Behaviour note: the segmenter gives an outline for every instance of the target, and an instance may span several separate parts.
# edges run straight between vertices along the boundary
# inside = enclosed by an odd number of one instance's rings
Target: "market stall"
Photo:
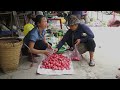
[[[21,31],[20,29],[21,27],[19,23],[20,22],[16,22],[17,23],[18,23],[17,28],[19,28],[19,30],[17,30],[18,34],[18,36],[14,36],[13,34],[13,30],[11,30],[11,35],[10,33],[11,38],[9,39],[10,38],[5,39],[1,38],[0,45],[1,50],[0,53],[1,53],[0,58],[0,65],[4,72],[6,72],[10,70],[17,69],[18,65],[19,65],[19,61],[21,52],[21,48],[23,43],[21,38],[20,35],[21,37],[20,33]],[[46,36],[47,42],[51,43],[52,45],[53,50],[59,42],[63,37],[66,32],[67,32],[68,28],[66,25],[66,19],[65,21],[64,17],[52,16],[48,18],[47,17],[48,23],[48,28],[45,30],[47,31]],[[49,66],[49,68],[42,68],[40,67],[44,64],[40,63],[40,64],[37,71],[41,74],[41,71],[43,75],[44,74],[48,71],[46,70],[49,69],[50,69],[51,74],[73,74],[74,72],[73,66],[72,64],[71,57],[69,57],[70,52],[66,50],[68,49],[68,45],[65,43],[59,50],[56,55],[57,56],[56,57],[60,58],[59,57],[66,60],[63,60],[63,63],[58,59],[57,61],[62,64],[60,66],[64,68],[63,69],[61,68],[55,68],[57,69],[55,71],[53,70],[51,72],[51,67],[53,69],[56,69],[54,68]],[[79,48],[80,54],[82,54],[86,52],[87,50],[82,48],[85,48],[83,44],[81,44],[81,48]],[[27,26],[25,24],[24,28],[25,30],[29,29],[25,27],[29,26],[31,26],[29,27],[30,29],[34,28],[33,24],[32,27],[31,24],[27,24]],[[15,12],[11,12],[12,15],[15,16],[21,16],[21,15],[24,16],[24,14],[22,14],[16,15]],[[25,34],[24,36],[30,31],[28,30],[27,32],[23,31],[24,35]],[[10,61],[9,63],[7,58],[10,58],[11,57]],[[5,47],[3,47],[3,46],[3,41],[5,45]],[[63,64],[66,63],[66,66],[62,65]],[[10,57],[6,57],[7,54]],[[58,65],[56,64],[52,65],[54,66]],[[61,69],[60,70],[62,71],[56,71],[57,70]],[[50,57],[47,57],[48,62],[49,62],[48,58]],[[18,20],[18,17],[17,17],[16,21]],[[13,65],[12,67],[9,65]],[[8,42],[4,41],[7,40]],[[12,19],[14,18],[12,17],[11,17]],[[15,57],[13,55],[14,53]],[[54,56],[52,57],[56,56],[53,54]],[[54,63],[54,58],[53,61]],[[15,64],[10,64],[13,63]],[[46,72],[42,72],[45,71],[46,71]],[[66,61],[67,59],[67,63]],[[59,65],[57,66],[59,67]],[[4,67],[5,66],[7,67]]]
[[[19,34],[18,31],[19,33],[19,29],[14,26],[15,24],[13,23],[16,23],[17,25],[15,18],[15,12],[13,11],[11,12],[1,12],[0,15],[1,28],[0,31],[0,67],[2,70],[2,71],[6,73],[12,71],[17,70],[19,63],[20,56],[22,44],[22,39],[18,38]],[[8,20],[4,19],[5,17],[9,19]],[[9,22],[11,23],[8,23]]]

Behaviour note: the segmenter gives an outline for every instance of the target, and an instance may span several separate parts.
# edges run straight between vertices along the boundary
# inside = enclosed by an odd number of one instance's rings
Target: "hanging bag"
[[[75,48],[72,52],[71,56],[71,60],[76,61],[80,61],[81,57],[81,55],[78,50],[75,44]]]

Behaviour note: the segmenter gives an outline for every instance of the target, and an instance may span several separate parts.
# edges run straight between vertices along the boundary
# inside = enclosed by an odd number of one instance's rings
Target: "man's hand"
[[[58,50],[58,48],[55,48],[54,51],[55,54]]]
[[[75,45],[81,44],[80,43],[80,39],[78,39],[75,41]]]
[[[52,47],[48,42],[47,44],[48,48],[51,49],[52,49]]]

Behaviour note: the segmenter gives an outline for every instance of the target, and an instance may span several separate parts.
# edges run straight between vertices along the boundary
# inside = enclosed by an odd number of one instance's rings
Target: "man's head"
[[[68,25],[70,28],[70,29],[74,31],[75,30],[78,28],[78,23],[79,25],[80,21],[77,17],[78,16],[72,15],[68,18]]]

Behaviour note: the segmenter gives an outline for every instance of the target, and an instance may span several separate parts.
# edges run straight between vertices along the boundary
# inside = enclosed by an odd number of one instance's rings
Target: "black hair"
[[[41,15],[37,15],[36,18],[33,18],[33,22],[34,20],[36,27],[37,25],[37,24],[41,22],[42,18],[46,16]]]

